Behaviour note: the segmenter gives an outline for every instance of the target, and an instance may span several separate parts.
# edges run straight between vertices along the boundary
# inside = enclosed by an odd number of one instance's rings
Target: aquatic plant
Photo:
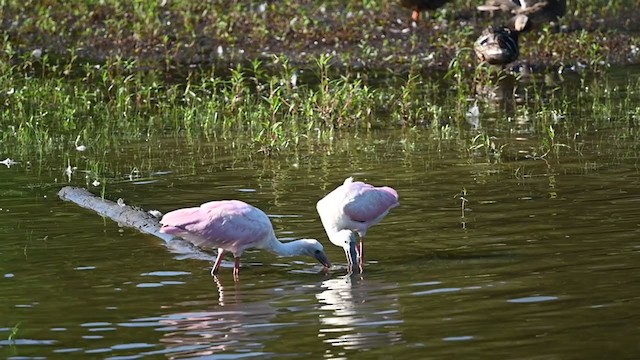
[[[20,324],[21,326],[21,322],[19,322],[13,326],[10,330],[10,331],[9,335],[7,339],[10,344],[15,344],[15,340],[17,335],[18,335]]]

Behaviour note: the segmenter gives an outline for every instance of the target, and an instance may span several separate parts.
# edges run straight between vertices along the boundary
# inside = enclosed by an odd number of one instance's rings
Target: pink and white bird
[[[354,182],[352,176],[345,180],[343,184],[335,189],[318,202],[316,207],[330,241],[335,245],[343,248],[345,252],[350,271],[359,260],[361,269],[364,256],[363,241],[368,228],[380,222],[388,213],[391,209],[399,205],[397,192],[392,187],[377,187],[361,182]],[[359,249],[356,248],[356,232],[360,238]]]
[[[187,208],[175,210],[165,214],[160,221],[162,225],[161,232],[180,237],[202,248],[218,248],[217,257],[211,271],[212,276],[217,273],[225,251],[233,253],[235,259],[234,272],[234,277],[238,278],[239,270],[239,258],[247,248],[258,248],[266,250],[280,256],[290,256],[305,255],[313,257],[326,267],[331,267],[330,262],[324,252],[322,245],[316,239],[304,239],[283,243],[276,238],[271,222],[265,213],[259,209],[241,201],[235,200],[205,202],[199,207]]]

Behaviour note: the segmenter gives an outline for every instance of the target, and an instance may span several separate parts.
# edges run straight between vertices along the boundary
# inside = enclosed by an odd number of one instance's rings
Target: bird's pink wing
[[[176,210],[166,214],[160,222],[164,225],[162,231],[182,237],[198,246],[217,248],[222,248],[234,252],[242,252],[245,248],[253,247],[271,235],[273,229],[267,216],[261,210],[239,201],[216,201],[203,204],[198,208],[189,208]]]
[[[375,220],[386,213],[392,208],[398,206],[398,194],[393,188],[387,187],[375,187],[371,185],[360,182],[354,182],[351,186],[346,197],[347,201],[343,209],[346,215],[355,221],[362,222],[369,222]]]

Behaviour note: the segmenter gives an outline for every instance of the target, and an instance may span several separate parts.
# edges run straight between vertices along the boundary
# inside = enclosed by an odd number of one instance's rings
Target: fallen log
[[[58,192],[58,196],[63,200],[72,202],[84,208],[94,211],[100,215],[107,217],[123,226],[134,228],[144,233],[150,234],[164,240],[165,244],[172,252],[192,255],[188,257],[205,258],[210,260],[210,255],[206,254],[190,243],[182,239],[169,234],[159,232],[161,226],[159,220],[162,215],[159,211],[149,212],[126,205],[121,198],[116,202],[101,198],[84,189],[70,186],[65,186]]]

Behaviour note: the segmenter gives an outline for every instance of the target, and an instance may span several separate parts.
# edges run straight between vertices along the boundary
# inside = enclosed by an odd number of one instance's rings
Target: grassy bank
[[[72,2],[56,1],[25,1],[3,0],[1,27],[4,33],[4,51],[22,55],[36,51],[54,58],[77,59],[83,62],[101,63],[118,58],[132,60],[141,68],[164,69],[169,72],[193,65],[215,65],[219,68],[234,67],[238,64],[247,65],[256,58],[271,63],[273,55],[284,56],[297,66],[304,67],[323,54],[332,54],[336,65],[355,68],[383,69],[409,65],[416,60],[424,67],[444,69],[457,54],[468,50],[483,28],[489,24],[506,22],[507,16],[480,14],[474,9],[481,1],[454,1],[431,13],[414,29],[410,24],[410,11],[401,7],[397,2],[373,0],[365,1],[232,1],[196,2],[184,0],[168,1],[120,1],[116,0]],[[640,14],[634,1],[569,1],[568,13],[557,26],[545,26],[522,39],[522,61],[536,67],[583,64],[598,62],[621,64],[638,62],[639,28],[636,20]],[[463,66],[475,65],[472,56],[463,57]]]
[[[134,62],[116,61],[98,65],[85,64],[78,68],[72,63],[49,62],[46,56],[36,60],[25,59],[20,65],[2,64],[0,79],[3,131],[0,136],[5,150],[14,143],[23,148],[45,150],[80,137],[81,141],[142,139],[175,133],[194,138],[205,136],[242,136],[268,153],[297,144],[301,141],[330,139],[338,128],[358,131],[394,127],[430,129],[435,137],[448,136],[454,130],[477,129],[480,124],[469,111],[477,103],[483,117],[498,119],[497,127],[509,127],[514,119],[525,118],[537,125],[532,131],[545,133],[552,122],[568,114],[573,118],[609,119],[637,113],[638,81],[631,78],[624,84],[609,85],[604,74],[574,74],[566,79],[553,74],[522,78],[488,72],[486,68],[469,69],[453,64],[447,72],[437,72],[426,77],[417,64],[407,73],[378,73],[350,71],[333,72],[331,57],[319,56],[306,71],[293,66],[284,58],[275,58],[269,67],[256,60],[250,68],[233,68],[227,76],[219,76],[215,68],[197,69],[185,75],[184,81],[169,81],[157,70],[138,71]]]
[[[6,31],[0,55],[1,152],[14,159],[63,153],[64,169],[81,155],[85,144],[92,150],[84,165],[97,174],[128,141],[147,141],[174,136],[196,142],[199,138],[230,140],[249,145],[249,152],[268,154],[292,148],[316,149],[330,145],[341,138],[355,138],[373,129],[406,128],[402,151],[410,152],[421,142],[454,142],[463,151],[490,161],[519,156],[503,150],[518,143],[516,134],[525,133],[537,140],[527,152],[538,159],[561,153],[579,134],[615,125],[622,138],[635,138],[638,118],[638,80],[634,78],[608,85],[609,61],[631,62],[636,30],[624,3],[581,2],[563,19],[559,27],[544,26],[536,37],[525,38],[524,62],[530,61],[533,53],[541,54],[531,64],[559,67],[559,71],[516,77],[476,65],[468,48],[482,26],[500,19],[477,15],[473,9],[476,4],[455,2],[432,14],[416,30],[408,27],[409,12],[392,2],[366,1],[341,5],[340,1],[259,3],[218,2],[207,6],[186,1],[148,2],[87,1],[80,4],[4,1],[2,26]]]

